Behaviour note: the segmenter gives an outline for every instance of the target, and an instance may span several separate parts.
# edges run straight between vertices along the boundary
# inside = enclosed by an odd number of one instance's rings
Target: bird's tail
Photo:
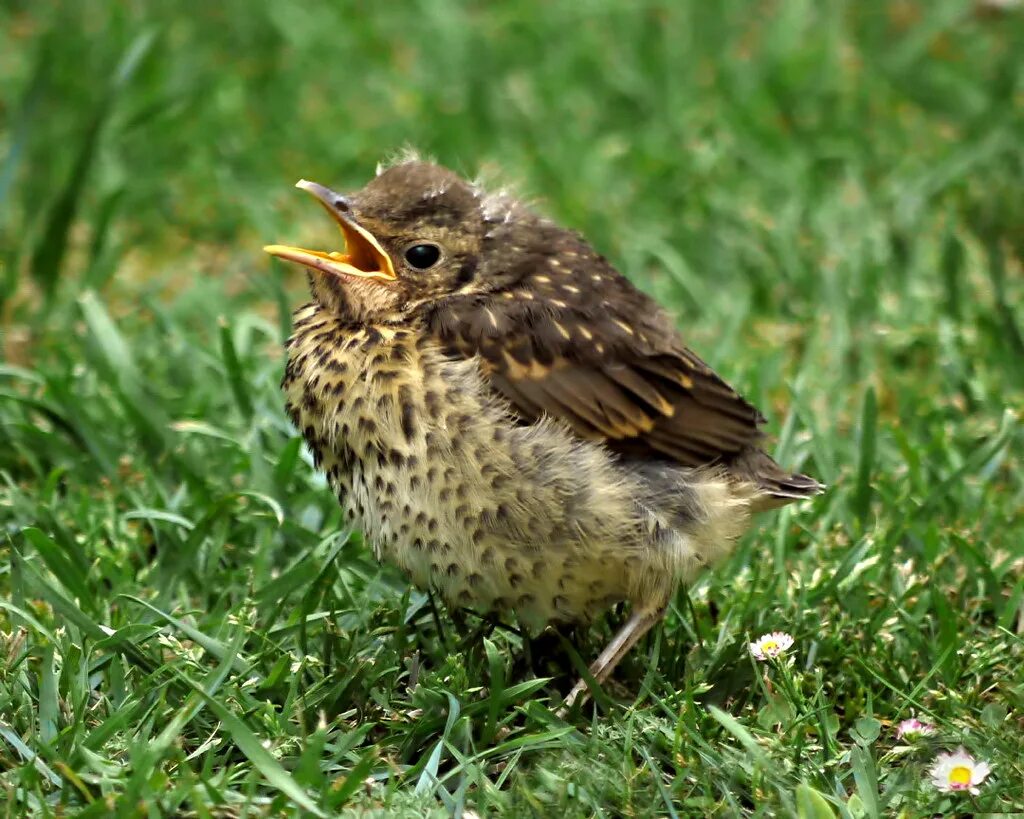
[[[736,476],[751,482],[760,490],[761,496],[755,503],[755,507],[759,509],[775,508],[802,499],[818,495],[824,491],[825,486],[812,477],[798,473],[791,473],[785,470],[766,453],[758,449],[751,448],[741,453],[730,465],[730,469]]]

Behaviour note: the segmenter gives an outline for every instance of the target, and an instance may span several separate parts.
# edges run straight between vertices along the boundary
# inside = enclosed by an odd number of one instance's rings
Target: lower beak
[[[300,180],[295,186],[313,194],[338,225],[344,238],[345,252],[326,252],[285,245],[267,245],[262,249],[267,253],[330,275],[387,281],[393,281],[397,279],[390,257],[371,233],[359,225],[348,212],[348,204],[346,198],[326,187],[306,180]]]

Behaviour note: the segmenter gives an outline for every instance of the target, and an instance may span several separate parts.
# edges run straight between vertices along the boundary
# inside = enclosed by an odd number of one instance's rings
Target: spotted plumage
[[[506,194],[491,195],[436,165],[411,160],[385,170],[357,194],[345,197],[312,183],[302,183],[337,221],[346,241],[344,254],[275,245],[267,251],[308,266],[313,300],[296,312],[284,383],[287,407],[353,524],[362,528],[378,557],[402,568],[420,587],[437,589],[451,605],[514,612],[528,627],[589,620],[618,601],[631,601],[634,615],[594,665],[594,675],[603,680],[628,648],[659,618],[676,587],[725,554],[755,511],[819,492],[816,480],[784,471],[760,449],[762,416],[684,345],[665,311],[635,288],[578,236],[537,215]]]

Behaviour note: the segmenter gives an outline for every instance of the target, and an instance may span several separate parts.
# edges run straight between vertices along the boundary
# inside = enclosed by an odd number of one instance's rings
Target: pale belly
[[[528,490],[521,490],[518,502],[513,493],[481,491],[480,482],[460,471],[446,468],[400,471],[385,463],[363,462],[356,465],[347,477],[338,476],[336,490],[349,518],[363,532],[378,558],[403,569],[417,586],[438,591],[449,603],[485,611],[513,610],[521,620],[535,627],[550,621],[573,621],[591,618],[630,594],[618,543],[574,536],[559,513],[545,514]],[[528,518],[524,512],[532,507],[537,515]]]

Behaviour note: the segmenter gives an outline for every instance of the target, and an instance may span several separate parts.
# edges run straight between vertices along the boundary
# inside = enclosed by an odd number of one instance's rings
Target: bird
[[[398,566],[416,586],[439,594],[451,608],[514,616],[529,634],[559,624],[587,624],[621,602],[630,604],[628,617],[589,668],[593,680],[602,685],[633,646],[663,618],[677,589],[726,556],[755,513],[818,495],[824,486],[813,478],[783,469],[764,450],[764,416],[686,346],[669,312],[625,277],[579,233],[563,227],[506,189],[492,190],[415,154],[383,165],[363,188],[346,195],[305,179],[295,185],[315,198],[341,231],[343,249],[322,251],[272,243],[265,252],[306,268],[311,299],[295,311],[282,384],[286,409],[343,508],[346,521],[363,532],[377,559]],[[566,696],[562,712],[590,694],[584,678]]]

